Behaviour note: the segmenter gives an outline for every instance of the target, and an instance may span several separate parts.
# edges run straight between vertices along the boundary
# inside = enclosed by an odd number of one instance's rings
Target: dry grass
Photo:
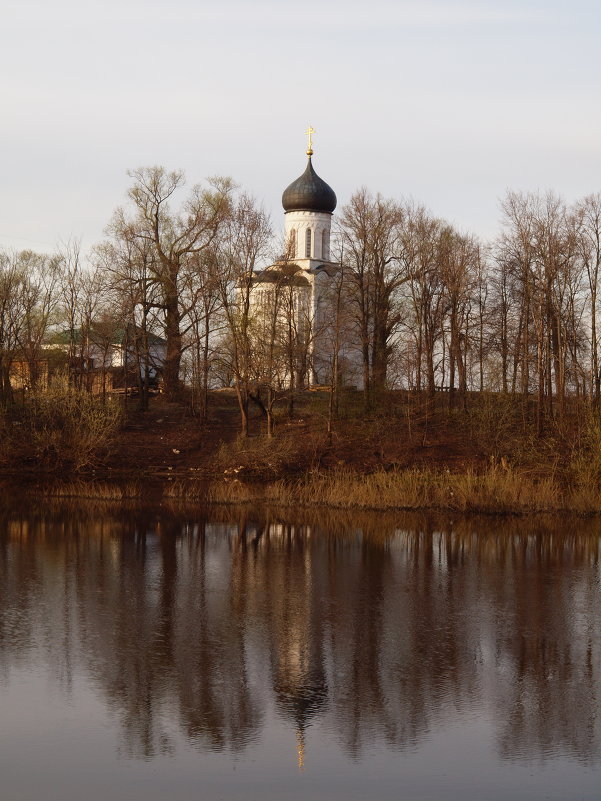
[[[559,488],[552,479],[544,479],[536,482],[525,480],[524,476],[507,471],[492,469],[482,474],[469,471],[463,474],[425,470],[410,470],[394,472],[378,472],[364,476],[342,472],[323,476],[309,476],[292,487],[291,501],[311,505],[316,504],[338,508],[395,509],[414,510],[428,508],[445,509],[464,512],[540,512],[558,508]],[[272,492],[282,502],[288,488],[281,484],[272,488],[267,497],[273,501]]]
[[[113,501],[118,501],[134,499],[140,499],[142,495],[142,486],[136,483],[127,483],[123,484],[100,482],[75,481],[61,484],[54,484],[44,487],[42,493],[45,498],[68,499],[74,498]]]
[[[569,484],[550,476],[534,477],[522,471],[492,467],[481,473],[470,471],[460,473],[417,469],[374,472],[365,476],[349,470],[326,472],[308,472],[297,478],[253,483],[229,476],[215,480],[184,479],[164,483],[152,493],[153,502],[161,499],[174,505],[183,504],[198,506],[207,503],[225,505],[261,503],[273,508],[314,508],[355,511],[363,510],[400,511],[440,510],[448,512],[498,514],[540,514],[558,512],[573,512],[583,515],[601,514],[601,484],[597,478],[583,476]],[[142,484],[75,481],[46,487],[42,494],[49,499],[90,499],[104,501],[144,500],[149,494]]]
[[[264,484],[248,484],[236,479],[206,483],[180,482],[169,485],[165,494],[172,499],[227,504],[261,501],[272,506],[326,507],[335,509],[414,510],[429,509],[500,514],[524,514],[560,511],[572,511],[582,514],[601,513],[601,487],[595,483],[584,483],[567,488],[551,477],[533,479],[522,473],[492,468],[485,473],[451,473],[444,471],[414,470],[387,472],[383,471],[365,475],[344,471],[329,473],[311,473],[295,480],[281,480]]]

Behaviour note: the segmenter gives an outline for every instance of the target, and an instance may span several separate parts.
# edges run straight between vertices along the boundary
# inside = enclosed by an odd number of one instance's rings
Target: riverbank
[[[2,475],[4,482],[47,497],[77,497],[101,500],[161,500],[172,503],[220,504],[263,503],[275,507],[329,508],[347,510],[435,510],[466,513],[509,514],[574,513],[580,515],[601,515],[601,426],[578,407],[561,427],[550,428],[544,437],[534,438],[523,427],[523,408],[499,396],[480,397],[463,410],[451,410],[440,402],[424,410],[406,396],[395,395],[380,412],[363,413],[359,393],[347,394],[330,435],[325,426],[326,393],[312,392],[299,397],[294,418],[280,417],[274,439],[265,437],[258,409],[252,413],[250,438],[241,438],[234,394],[226,391],[212,394],[209,421],[202,426],[186,406],[154,398],[149,412],[127,409],[124,424],[107,450],[85,469],[74,472],[54,464],[38,464],[27,458],[4,460]]]

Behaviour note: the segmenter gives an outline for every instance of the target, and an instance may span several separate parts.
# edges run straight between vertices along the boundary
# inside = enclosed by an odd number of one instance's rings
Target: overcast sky
[[[316,130],[314,165],[343,203],[362,184],[389,197],[411,196],[464,230],[492,238],[499,226],[499,200],[507,189],[555,190],[570,200],[601,189],[601,4],[592,0],[423,0],[419,2],[334,0],[295,2],[268,0],[1,0],[0,80],[2,87],[1,127],[0,246],[50,250],[61,240],[78,237],[86,248],[99,241],[114,208],[125,202],[128,169],[155,164],[184,169],[190,185],[210,175],[230,175],[267,207],[278,230],[282,224],[281,191],[305,169],[305,129],[310,122]]]

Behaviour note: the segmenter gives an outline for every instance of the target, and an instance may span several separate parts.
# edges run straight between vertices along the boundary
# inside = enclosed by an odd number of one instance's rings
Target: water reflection
[[[563,754],[590,766],[599,762],[601,705],[600,538],[596,524],[589,523],[577,534],[562,526],[477,523],[442,524],[416,519],[400,527],[398,520],[363,518],[284,522],[257,515],[218,521],[164,513],[88,513],[82,508],[60,513],[3,514],[0,523],[0,681],[7,687],[18,668],[35,663],[51,674],[53,684],[68,696],[75,677],[83,675],[120,723],[122,754],[148,759],[175,751],[174,727],[201,751],[241,753],[262,735],[270,708],[295,731],[299,765],[303,767],[306,730],[317,723],[337,741],[350,759],[359,760],[379,745],[399,751],[415,749],[449,723],[478,715],[490,718],[499,758],[521,762]]]

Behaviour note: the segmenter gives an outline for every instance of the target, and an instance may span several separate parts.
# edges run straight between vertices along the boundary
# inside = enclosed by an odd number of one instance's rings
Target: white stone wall
[[[296,230],[296,252],[292,254],[294,258],[302,259],[306,257],[305,245],[307,228],[312,231],[312,250],[310,258],[318,260],[330,261],[330,254],[323,252],[323,234],[325,230],[327,243],[329,244],[332,215],[326,212],[304,211],[292,211],[285,214],[285,231],[286,241],[290,241],[291,231]]]

